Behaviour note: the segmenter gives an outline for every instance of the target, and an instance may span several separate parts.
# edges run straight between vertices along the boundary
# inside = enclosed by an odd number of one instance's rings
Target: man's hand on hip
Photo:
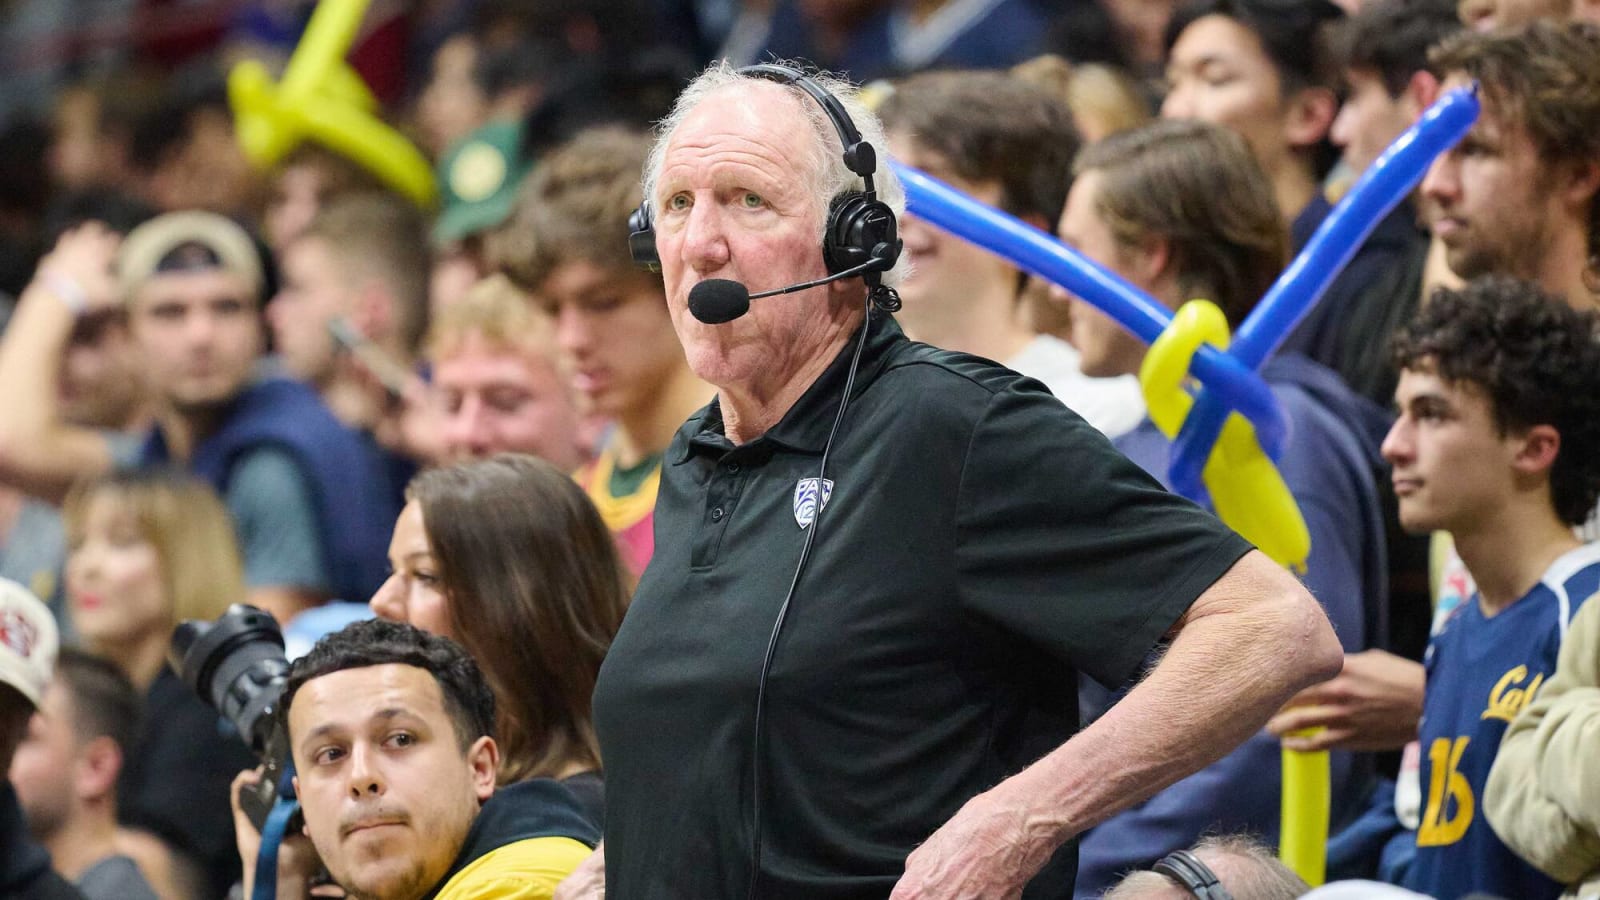
[[[1043,867],[1059,842],[1053,832],[1044,834],[1037,826],[1030,826],[1027,807],[1006,796],[1005,783],[972,799],[907,858],[905,871],[889,900],[961,900],[978,897],[1012,900],[1020,897],[1023,887]]]

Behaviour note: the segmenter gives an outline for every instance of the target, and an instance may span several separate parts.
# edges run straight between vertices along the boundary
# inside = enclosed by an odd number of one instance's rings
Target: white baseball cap
[[[234,273],[245,279],[252,294],[261,292],[264,281],[261,255],[247,232],[232,220],[214,213],[190,210],[162,214],[135,228],[122,243],[118,253],[117,268],[125,302],[148,280],[162,273],[201,269],[218,269]]]
[[[59,632],[53,616],[46,605],[20,584],[0,577],[0,683],[13,687],[37,707],[52,675],[59,648]]]

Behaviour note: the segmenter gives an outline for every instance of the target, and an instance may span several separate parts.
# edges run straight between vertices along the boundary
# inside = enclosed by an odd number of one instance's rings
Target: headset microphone
[[[892,264],[892,258],[885,258],[885,254],[876,253],[867,262],[824,278],[752,294],[742,282],[726,279],[708,279],[698,283],[691,289],[688,300],[688,307],[696,319],[706,324],[722,324],[740,318],[748,311],[751,300],[804,290],[863,273],[881,271]],[[874,284],[874,300],[881,288]]]
[[[729,322],[742,316],[748,311],[751,297],[747,287],[740,282],[724,279],[709,279],[694,285],[689,294],[688,307],[693,316],[702,323],[714,325]]]

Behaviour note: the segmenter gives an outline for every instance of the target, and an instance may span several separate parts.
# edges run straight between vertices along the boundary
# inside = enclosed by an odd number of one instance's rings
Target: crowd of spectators
[[[246,57],[282,72],[317,3],[256,0],[14,0],[0,5],[0,611],[0,761],[12,760],[0,807],[0,894],[42,877],[35,843],[84,897],[213,900],[254,882],[255,827],[236,807],[256,761],[243,738],[166,663],[173,627],[248,602],[277,618],[295,656],[347,621],[374,616],[415,627],[356,626],[310,656],[292,728],[364,714],[334,684],[395,691],[456,732],[436,750],[468,766],[457,846],[478,847],[484,829],[534,828],[514,810],[538,807],[545,897],[604,833],[604,766],[589,704],[603,661],[660,538],[653,512],[678,430],[717,394],[687,360],[661,273],[636,266],[627,223],[643,199],[654,126],[704,66],[786,59],[844,75],[882,117],[888,155],[1058,238],[1169,309],[1205,297],[1237,328],[1341,199],[1443,92],[1475,83],[1482,116],[1384,219],[1261,371],[1290,425],[1279,466],[1312,536],[1303,582],[1321,604],[1347,655],[1340,675],[1297,696],[1260,732],[1224,758],[1085,833],[1076,884],[1051,886],[1049,896],[1197,896],[1172,870],[1203,859],[1236,898],[1299,896],[1310,888],[1268,858],[1279,837],[1279,748],[1333,751],[1329,879],[1371,879],[1441,898],[1590,896],[1600,877],[1596,681],[1600,439],[1600,6],[1588,0],[879,0],[373,1],[348,56],[383,116],[433,164],[438,202],[423,206],[346,149],[305,138],[269,168],[257,168],[238,139],[226,74]],[[912,340],[998,362],[1041,383],[1138,466],[1165,483],[1173,445],[1148,417],[1137,380],[1147,347],[1086,301],[907,213],[898,321]],[[282,884],[315,886],[318,870],[411,897],[314,830],[284,845]],[[47,690],[28,681],[45,662],[5,636],[35,615],[26,594],[44,601],[63,648]],[[1090,723],[1130,690],[1080,674],[1061,694]],[[424,860],[422,890],[469,874],[492,855]],[[396,666],[426,669],[438,683],[387,682]],[[32,837],[5,832],[18,805]]]

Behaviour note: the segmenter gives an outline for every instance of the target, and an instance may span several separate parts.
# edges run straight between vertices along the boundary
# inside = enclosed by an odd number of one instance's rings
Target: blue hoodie
[[[227,405],[217,429],[200,441],[184,467],[225,497],[236,462],[250,451],[271,445],[289,453],[306,479],[315,504],[320,542],[324,548],[335,597],[360,602],[370,598],[386,577],[388,539],[401,507],[401,496],[380,450],[371,440],[339,422],[310,387],[289,379],[270,377],[250,385]],[[141,465],[156,465],[172,461],[160,428],[154,429],[140,456]]]
[[[1384,465],[1377,450],[1388,421],[1383,409],[1351,392],[1332,371],[1299,355],[1274,356],[1261,371],[1283,408],[1291,430],[1279,467],[1306,520],[1312,538],[1304,584],[1323,605],[1347,653],[1381,645],[1387,633],[1387,562],[1377,478]],[[1128,870],[1147,867],[1166,853],[1192,845],[1203,833],[1254,832],[1275,844],[1279,827],[1281,772],[1279,742],[1261,732],[1221,760],[1091,830],[1080,842],[1080,862],[1075,897],[1097,897]],[[1149,420],[1113,442],[1128,457],[1166,485],[1172,444]],[[1346,754],[1331,754],[1334,819],[1341,818],[1340,800],[1363,793],[1349,789],[1366,778],[1371,766]],[[1084,679],[1080,686],[1080,703],[1086,723],[1101,714],[1122,694]]]

